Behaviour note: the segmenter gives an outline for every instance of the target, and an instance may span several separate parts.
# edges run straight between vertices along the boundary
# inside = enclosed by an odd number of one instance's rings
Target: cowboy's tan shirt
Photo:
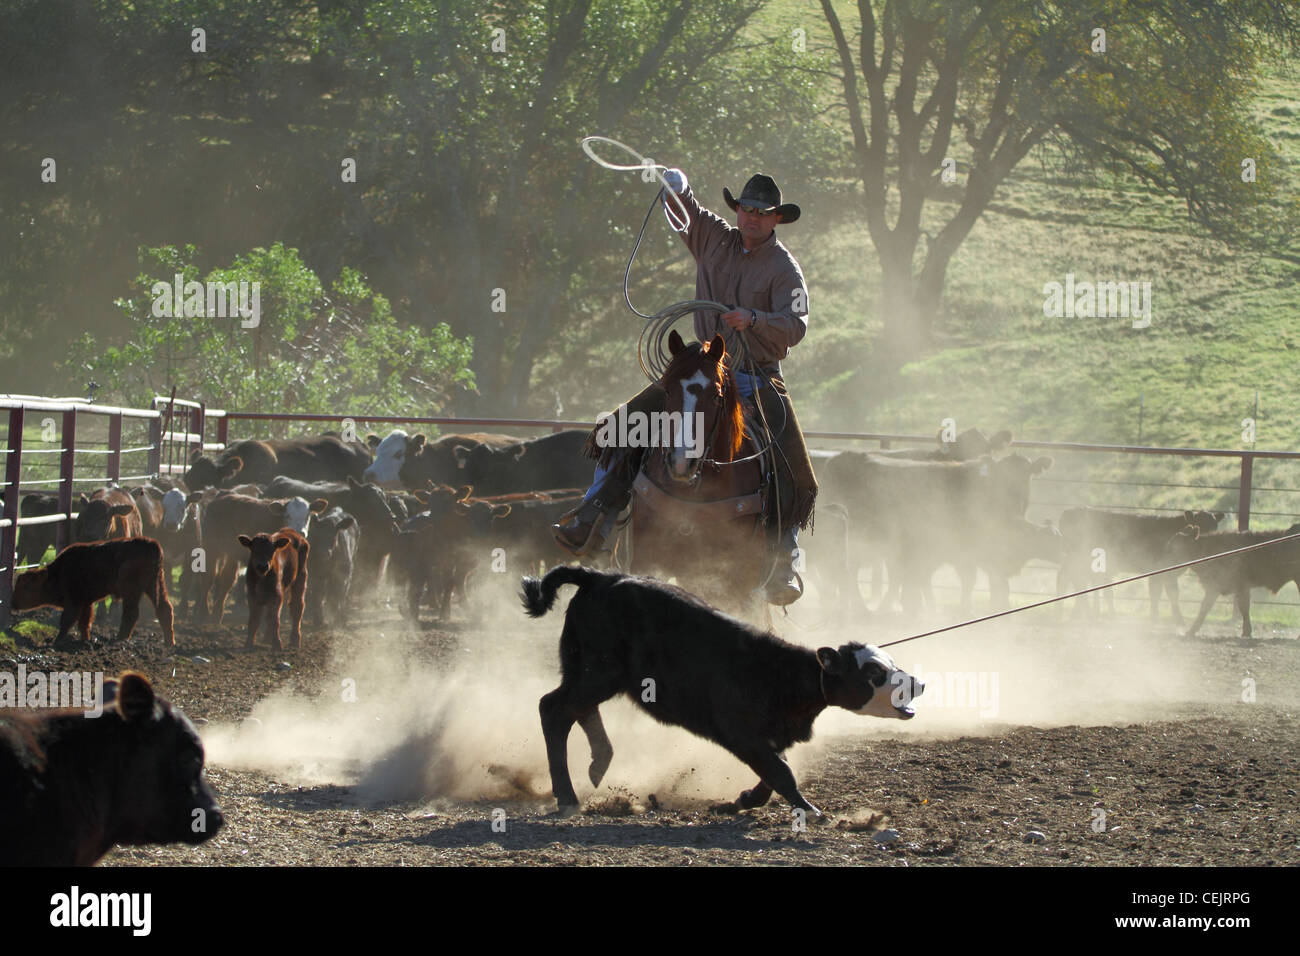
[[[753,309],[757,317],[754,326],[746,332],[754,360],[763,366],[782,361],[807,332],[808,296],[805,280],[797,261],[776,238],[775,233],[751,252],[744,251],[740,230],[699,204],[690,188],[679,195],[690,216],[690,227],[680,234],[697,263],[696,298],[716,301],[729,306]],[[723,335],[728,354],[738,354],[737,331],[731,329],[716,312],[695,312],[694,329],[699,341],[709,341],[717,332]],[[668,208],[680,218],[680,212],[670,198],[664,197]]]

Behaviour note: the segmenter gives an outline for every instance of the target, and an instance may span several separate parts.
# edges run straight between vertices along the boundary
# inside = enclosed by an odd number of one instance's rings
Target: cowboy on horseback
[[[745,399],[756,399],[775,438],[778,481],[794,483],[794,507],[782,517],[775,545],[781,560],[768,583],[767,597],[773,604],[788,605],[801,594],[790,560],[797,545],[797,532],[811,523],[817,486],[806,446],[782,377],[780,363],[807,333],[808,289],[797,261],[776,238],[774,226],[797,221],[801,209],[793,203],[782,203],[780,191],[772,178],[759,173],[748,180],[738,200],[724,187],[724,200],[737,216],[736,227],[698,204],[681,169],[669,169],[663,181],[676,193],[689,215],[689,225],[679,232],[697,263],[696,298],[732,305],[728,312],[696,311],[693,330],[701,343],[721,334],[738,391]],[[612,518],[628,505],[639,459],[626,448],[597,447],[599,424],[586,445],[589,455],[599,460],[593,482],[582,503],[551,528],[559,545],[579,556],[602,547]],[[665,392],[656,382],[628,401],[616,414],[657,412],[664,408]],[[755,367],[741,368],[742,336]],[[672,223],[665,196],[665,213]]]

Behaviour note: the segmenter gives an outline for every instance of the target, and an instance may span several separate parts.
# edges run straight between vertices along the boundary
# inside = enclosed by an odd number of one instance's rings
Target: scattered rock
[[[873,843],[884,845],[892,844],[898,841],[900,836],[898,830],[888,829],[883,829],[872,835],[872,839]]]
[[[194,655],[189,659],[193,662],[199,664],[207,664],[211,663],[211,659],[198,655]]]
[[[1046,842],[1046,836],[1043,832],[1035,830],[1031,830],[1024,835],[1023,840],[1025,843],[1036,844],[1041,844]]]
[[[282,661],[277,664],[275,669],[282,672],[287,671],[292,669],[292,665],[290,663]]]

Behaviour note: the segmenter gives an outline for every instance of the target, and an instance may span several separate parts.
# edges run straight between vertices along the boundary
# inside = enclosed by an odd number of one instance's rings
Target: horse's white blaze
[[[699,386],[706,388],[712,385],[712,380],[701,371],[697,371],[693,376],[680,382],[683,392],[683,407],[682,416],[683,422],[688,420],[694,423],[698,396],[691,391],[691,386]],[[671,471],[677,477],[683,477],[688,474],[691,468],[691,459],[686,456],[686,448],[683,443],[684,429],[679,431],[670,458]]]
[[[363,480],[382,485],[400,484],[399,474],[407,444],[407,433],[400,429],[395,429],[382,439],[376,449],[374,462],[363,472]]]

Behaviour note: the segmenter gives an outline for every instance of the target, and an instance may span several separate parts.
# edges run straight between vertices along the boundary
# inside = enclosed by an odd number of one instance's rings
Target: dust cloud
[[[510,800],[554,807],[537,707],[539,697],[559,684],[558,640],[571,590],[563,589],[553,612],[538,620],[527,619],[503,580],[490,594],[479,595],[479,606],[491,607],[483,620],[438,635],[411,631],[394,617],[335,640],[342,651],[315,697],[285,690],[258,702],[249,721],[208,727],[204,735],[210,760],[219,766],[263,772],[296,785],[334,784],[354,787],[358,799],[366,803]],[[899,665],[928,683],[912,721],[882,720],[831,708],[818,719],[814,744],[794,747],[788,756],[797,776],[821,758],[829,738],[848,733],[857,736],[998,734],[1010,725],[1109,724],[1155,718],[1206,694],[1205,677],[1177,647],[1175,636],[1143,623],[1078,624],[1046,607],[892,648]],[[600,708],[616,755],[597,795],[626,791],[669,808],[729,800],[756,782],[750,770],[721,748],[678,728],[661,725],[621,696]],[[955,606],[913,622],[888,613],[836,624],[834,610],[819,606],[815,590],[786,617],[776,616],[776,632],[808,648],[856,640],[876,644],[958,620]],[[569,767],[581,799],[594,794],[587,778],[589,752],[585,736],[576,725],[569,739]]]
[[[331,784],[352,786],[363,803],[532,799],[554,808],[538,709],[539,698],[559,684],[558,643],[570,589],[562,591],[554,611],[538,621],[526,617],[516,598],[497,588],[487,618],[457,631],[447,660],[427,660],[432,635],[415,634],[395,618],[336,640],[348,650],[330,666],[335,673],[313,697],[285,690],[261,700],[244,722],[209,725],[203,734],[209,762],[232,769],[255,770],[300,786]],[[600,707],[616,756],[600,790],[624,789],[645,797],[650,794],[664,807],[732,799],[756,782],[752,772],[723,749],[677,728],[660,725],[628,701],[616,697]],[[584,733],[575,725],[569,739],[569,771],[581,797],[592,792],[587,773],[590,754]]]

